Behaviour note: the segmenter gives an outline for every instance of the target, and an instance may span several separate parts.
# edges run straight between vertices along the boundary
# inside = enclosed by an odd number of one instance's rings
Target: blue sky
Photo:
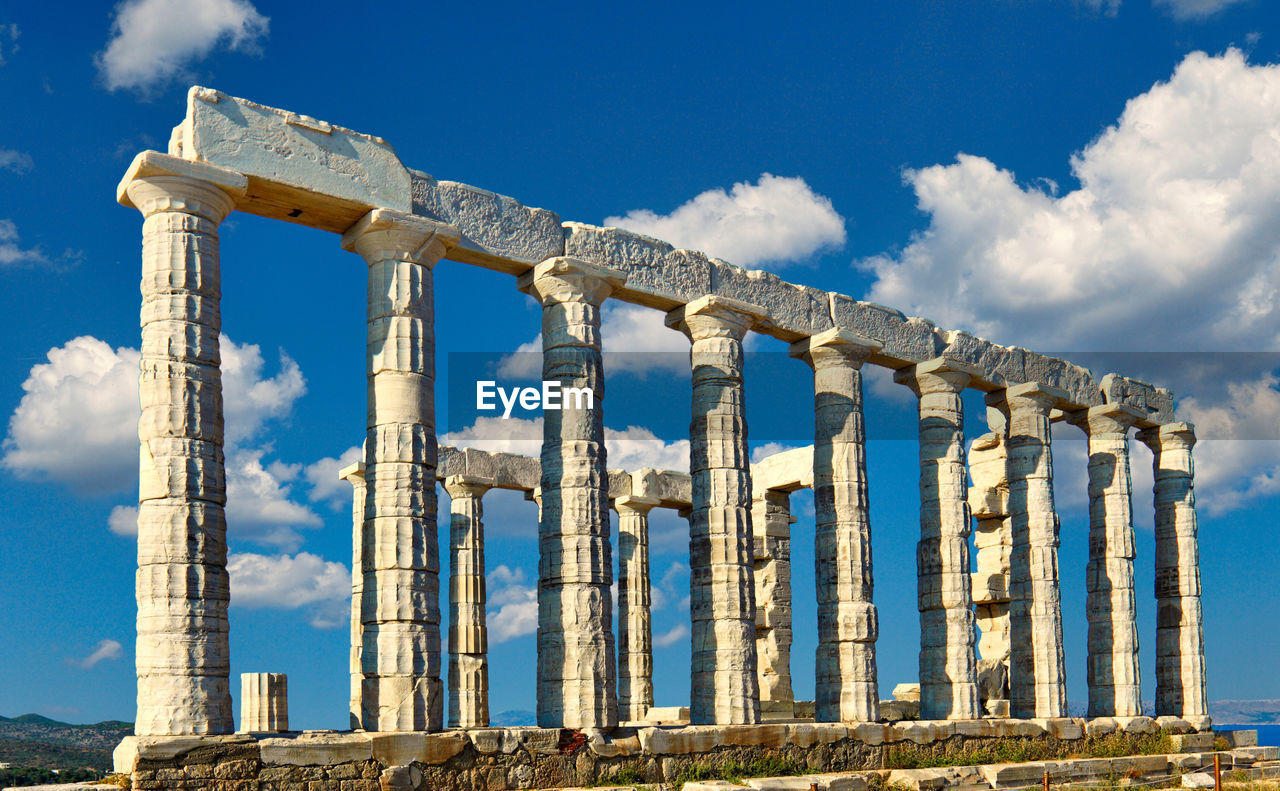
[[[648,6],[416,4],[365,7],[238,0],[132,0],[51,10],[34,4],[0,6],[0,337],[5,338],[0,390],[0,715],[35,711],[69,721],[133,718],[133,548],[128,509],[136,493],[136,380],[140,216],[115,204],[113,188],[136,151],[164,147],[193,83],[385,137],[408,166],[513,196],[576,221],[619,224],[799,282],[866,298],[1007,344],[1020,344],[1174,387],[1181,414],[1199,425],[1200,520],[1210,698],[1280,697],[1275,524],[1280,497],[1280,226],[1280,19],[1264,0],[1023,0],[841,4]],[[349,490],[333,476],[363,437],[364,266],[329,234],[236,213],[222,226],[223,313],[233,565],[232,672],[288,672],[294,728],[346,726]],[[919,534],[915,427],[909,392],[872,370],[867,388],[881,694],[916,676],[915,543]],[[689,387],[679,361],[686,342],[650,312],[611,304],[604,321],[611,349],[673,353],[620,362],[610,381],[611,466],[680,465]],[[533,708],[532,586],[536,575],[536,508],[515,494],[487,496],[493,712]],[[450,353],[533,350],[539,312],[508,276],[446,261],[436,267],[439,368],[447,373]],[[1069,690],[1073,706],[1084,702],[1085,459],[1079,429],[1060,425],[1057,458]],[[653,517],[657,703],[683,704],[688,692],[686,536],[673,513]],[[746,398],[756,453],[810,442],[809,372],[776,341],[755,337]],[[795,686],[798,698],[813,697],[812,499],[794,497]],[[1144,698],[1154,696],[1150,454],[1135,442],[1133,453]],[[536,451],[537,425],[513,421],[485,443]],[[984,432],[980,394],[968,394],[969,435]],[[451,427],[448,397],[440,387],[441,424]]]

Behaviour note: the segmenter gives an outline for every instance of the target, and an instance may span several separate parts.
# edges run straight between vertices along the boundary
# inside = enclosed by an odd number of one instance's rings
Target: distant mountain
[[[1280,725],[1280,699],[1261,699],[1257,700],[1223,700],[1210,702],[1210,714],[1215,724],[1250,725]]]
[[[27,714],[12,718],[0,717],[0,761],[22,766],[64,769],[86,768],[111,769],[111,753],[123,738],[133,733],[133,723],[110,721],[86,725],[75,725],[61,722],[35,714]]]
[[[490,725],[494,727],[521,727],[523,726],[532,727],[536,725],[536,716],[535,712],[526,710],[508,710],[491,716],[490,721]]]

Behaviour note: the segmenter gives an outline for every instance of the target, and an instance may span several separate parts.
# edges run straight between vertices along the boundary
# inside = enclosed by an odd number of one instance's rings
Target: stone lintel
[[[628,494],[622,496],[616,497],[611,500],[611,506],[620,513],[623,509],[634,511],[642,514],[646,514],[653,508],[660,505],[661,501],[655,497]]]
[[[581,301],[597,304],[624,285],[627,278],[626,272],[606,266],[590,263],[573,257],[561,256],[543,261],[517,277],[517,289],[534,297],[545,305],[554,302]]]
[[[986,405],[1007,408],[1008,400],[1018,398],[1028,398],[1040,401],[1050,408],[1060,404],[1070,404],[1069,395],[1064,390],[1035,382],[1028,382],[988,393],[985,398]]]
[[[153,177],[171,176],[203,182],[221,189],[234,199],[244,197],[248,184],[248,178],[240,173],[200,162],[189,161],[153,150],[148,150],[140,153],[135,157],[117,187],[117,201],[128,208],[138,208],[126,191],[135,180]]]
[[[372,232],[389,231],[404,233],[407,237],[404,241],[413,248],[403,250],[414,259],[421,258],[433,243],[443,244],[446,252],[460,241],[460,231],[455,227],[424,218],[407,212],[379,208],[366,213],[341,235],[341,248],[350,252],[357,252],[357,246],[362,237]]]
[[[751,466],[753,490],[760,493],[771,490],[786,493],[813,487],[814,447],[811,445],[774,454],[765,458]]]

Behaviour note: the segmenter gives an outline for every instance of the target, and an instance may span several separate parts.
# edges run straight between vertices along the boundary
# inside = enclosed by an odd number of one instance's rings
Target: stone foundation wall
[[[130,737],[116,750],[116,771],[130,775],[134,789],[210,789],[220,791],[498,791],[611,785],[670,784],[715,772],[716,767],[761,765],[762,761],[826,773],[921,765],[932,755],[1032,755],[1042,758],[1088,755],[1101,745],[1113,755],[1195,748],[1194,739],[1213,741],[1208,722],[1194,724],[1177,718],[1095,719],[932,721],[854,724],[781,723],[760,725],[618,728],[608,732],[566,729],[496,728],[434,733],[357,733],[311,732],[286,736]]]

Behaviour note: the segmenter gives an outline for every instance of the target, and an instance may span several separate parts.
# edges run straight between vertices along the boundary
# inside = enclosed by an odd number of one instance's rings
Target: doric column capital
[[[769,315],[765,309],[741,301],[715,295],[706,295],[669,312],[665,320],[666,325],[683,333],[693,341],[720,337],[741,341],[747,331],[768,323]]]
[[[641,515],[647,515],[651,509],[659,504],[659,500],[655,498],[635,495],[624,495],[613,499],[610,504],[620,516],[629,513]]]
[[[152,151],[144,151],[136,156],[117,188],[117,201],[123,205],[138,209],[146,218],[160,211],[177,211],[199,216],[216,224],[221,222],[247,190],[247,177],[237,172]]]
[[[1155,451],[1182,449],[1190,450],[1196,444],[1195,424],[1183,421],[1149,428],[1138,432],[1137,438],[1146,444]]]
[[[444,478],[443,487],[452,500],[466,497],[481,498],[493,485],[493,480],[477,476],[452,475]]]
[[[1069,394],[1058,388],[1035,382],[1028,382],[988,393],[985,399],[988,405],[996,407],[1007,414],[1013,411],[1029,410],[1047,416],[1052,408],[1069,399]]]
[[[1144,415],[1140,410],[1123,404],[1114,403],[1092,407],[1072,413],[1068,417],[1068,422],[1078,426],[1089,436],[1116,435],[1124,436]]]
[[[598,306],[625,283],[627,277],[624,271],[588,263],[571,257],[557,257],[543,261],[517,278],[517,286],[519,290],[536,298],[544,306],[555,303],[580,302]]]
[[[365,480],[365,473],[366,467],[364,461],[359,461],[340,470],[338,474],[339,479],[348,481],[354,485],[358,482],[363,484]]]
[[[359,254],[371,265],[379,261],[396,260],[431,267],[461,241],[461,232],[455,227],[409,213],[379,208],[367,213],[341,236],[341,246],[345,250]]]
[[[919,396],[940,392],[959,393],[976,377],[981,373],[980,369],[968,363],[945,357],[939,357],[898,370],[894,373],[894,381],[910,388]]]
[[[835,328],[792,343],[789,348],[790,356],[801,359],[816,371],[835,366],[858,369],[875,353],[884,346],[881,342],[841,328]]]

